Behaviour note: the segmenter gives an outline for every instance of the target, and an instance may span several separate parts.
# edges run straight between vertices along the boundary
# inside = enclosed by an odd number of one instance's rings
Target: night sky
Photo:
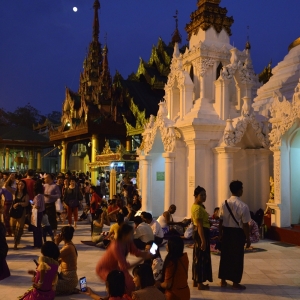
[[[0,107],[13,111],[18,106],[22,106],[29,102],[43,113],[48,113],[55,109],[61,111],[66,85],[77,92],[79,77],[86,51],[92,36],[93,0],[0,0]],[[186,36],[184,29],[185,24],[189,22],[190,13],[196,9],[196,0],[102,0],[100,14],[100,40],[103,45],[106,32],[109,51],[109,62],[112,76],[118,69],[125,78],[132,72],[136,72],[141,57],[148,62],[152,45],[157,43],[159,36],[168,44],[175,26],[173,17],[177,8],[179,12],[179,28],[185,42]],[[274,67],[287,53],[288,44],[300,36],[299,18],[300,0],[223,0],[220,5],[228,8],[228,16],[233,16],[235,21],[232,27],[231,43],[241,50],[244,49],[247,33],[247,25],[250,26],[250,39],[252,47],[252,58],[255,70],[258,74],[267,65],[272,57]],[[73,7],[78,7],[78,11],[73,13]]]

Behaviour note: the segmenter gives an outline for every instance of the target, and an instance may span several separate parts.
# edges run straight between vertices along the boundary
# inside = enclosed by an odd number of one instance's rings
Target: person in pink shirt
[[[126,294],[130,295],[135,289],[133,278],[130,274],[128,270],[133,267],[129,262],[127,262],[126,258],[129,253],[137,257],[141,257],[145,260],[153,258],[149,252],[141,251],[134,245],[133,238],[133,234],[134,230],[133,227],[127,224],[122,224],[118,231],[118,235],[117,239],[111,242],[108,248],[105,253],[102,257],[97,264],[96,269],[97,274],[101,280],[105,281],[109,273],[114,270],[122,271],[124,273],[126,286]]]

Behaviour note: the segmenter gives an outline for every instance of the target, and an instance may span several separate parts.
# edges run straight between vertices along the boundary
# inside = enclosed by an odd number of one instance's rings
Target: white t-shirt
[[[143,222],[140,224],[139,224],[135,231],[134,235],[134,239],[140,239],[142,242],[147,243],[151,241],[154,241],[154,236],[151,228],[147,223]]]
[[[165,228],[168,227],[168,223],[167,225],[166,220],[163,214],[162,215],[158,217],[157,222],[160,224],[161,228]],[[170,221],[173,222],[173,218],[171,214],[170,215]]]
[[[153,232],[154,236],[156,236],[160,238],[163,238],[164,236],[163,230],[162,229],[158,221],[157,221],[153,219],[152,218],[152,222],[149,224]]]
[[[226,206],[225,202],[221,205],[220,214],[220,219],[223,220],[223,225],[224,227],[243,228],[243,224],[246,223],[250,222],[251,218],[250,213],[248,206],[237,197],[235,196],[231,196],[227,201],[230,208],[231,209],[234,216],[239,224],[239,227],[229,212]]]

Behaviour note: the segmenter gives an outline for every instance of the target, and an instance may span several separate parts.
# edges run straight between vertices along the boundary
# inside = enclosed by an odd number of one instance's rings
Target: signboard
[[[103,161],[107,162],[116,161],[120,160],[120,154],[103,154],[101,155],[97,155],[96,157],[96,161],[99,162],[105,162]]]
[[[156,181],[165,181],[165,172],[156,172]]]

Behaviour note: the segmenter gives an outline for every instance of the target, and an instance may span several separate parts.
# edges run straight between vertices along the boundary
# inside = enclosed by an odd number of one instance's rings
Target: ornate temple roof
[[[227,17],[227,9],[219,6],[221,0],[199,0],[197,4],[198,9],[191,14],[190,19],[191,17],[191,22],[186,25],[186,30],[188,34],[189,40],[193,34],[197,34],[200,28],[205,31],[212,27],[219,33],[224,29],[230,36],[231,34],[231,26],[234,21],[233,17]]]

